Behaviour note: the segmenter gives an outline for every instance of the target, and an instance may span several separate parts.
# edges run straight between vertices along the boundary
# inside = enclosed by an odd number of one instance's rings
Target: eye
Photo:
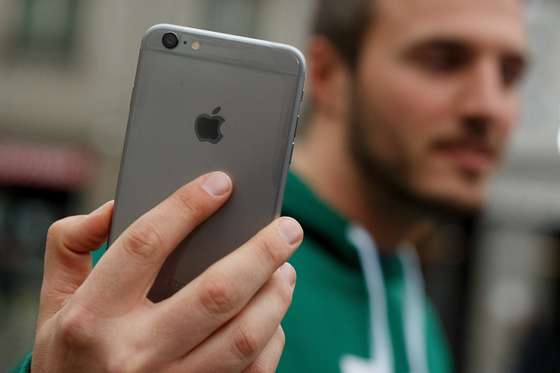
[[[427,45],[421,48],[417,49],[413,56],[413,60],[423,69],[429,72],[438,74],[445,73],[452,73],[457,71],[469,63],[471,56],[468,50],[454,43],[437,43],[435,44]]]
[[[517,85],[522,80],[525,75],[527,64],[523,58],[514,56],[505,58],[502,64],[501,71],[502,69],[502,76],[505,87],[511,87]]]

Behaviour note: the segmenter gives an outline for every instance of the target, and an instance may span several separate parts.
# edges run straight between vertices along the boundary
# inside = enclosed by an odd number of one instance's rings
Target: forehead
[[[505,47],[524,50],[526,44],[525,21],[525,6],[523,0],[376,0],[376,16],[374,29],[377,36],[396,40],[424,39],[432,37],[454,37],[467,40],[474,43],[498,43]]]

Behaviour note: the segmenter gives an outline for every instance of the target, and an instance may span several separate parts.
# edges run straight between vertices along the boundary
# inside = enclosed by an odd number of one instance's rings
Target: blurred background
[[[140,39],[147,28],[156,23],[173,23],[289,43],[304,50],[313,1],[285,0],[96,0],[0,0],[0,371],[5,371],[27,352],[32,345],[42,268],[45,233],[52,222],[67,215],[89,211],[114,196]],[[560,372],[559,359],[560,231],[560,159],[558,154],[560,110],[560,0],[536,0],[530,2],[528,16],[533,65],[524,89],[524,113],[505,166],[494,183],[488,211],[480,217],[445,225],[439,234],[422,243],[421,250],[428,289],[441,315],[459,372]]]

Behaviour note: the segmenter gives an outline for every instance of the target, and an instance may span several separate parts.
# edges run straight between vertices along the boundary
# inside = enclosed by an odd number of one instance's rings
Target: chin
[[[451,180],[447,179],[447,182],[442,182],[435,184],[427,185],[416,192],[416,198],[420,208],[426,213],[440,215],[469,216],[478,215],[485,206],[487,199],[487,192],[486,181],[479,180],[475,182],[471,181],[466,183],[464,180]]]

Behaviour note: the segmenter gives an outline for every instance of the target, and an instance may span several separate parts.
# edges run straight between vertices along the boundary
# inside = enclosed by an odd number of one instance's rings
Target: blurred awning
[[[16,186],[53,189],[71,191],[82,189],[90,184],[93,180],[97,164],[97,160],[92,151],[83,146],[77,145],[36,143],[17,140],[0,140],[0,186]]]

